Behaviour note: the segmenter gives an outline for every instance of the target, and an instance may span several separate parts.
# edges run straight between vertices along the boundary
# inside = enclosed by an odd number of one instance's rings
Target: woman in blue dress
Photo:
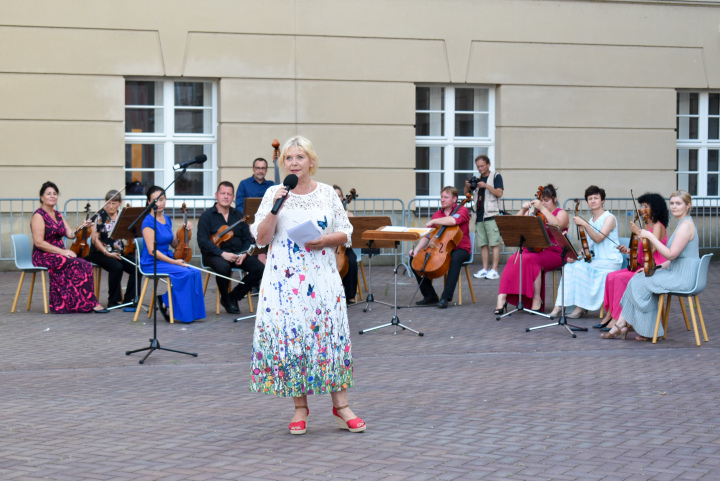
[[[173,233],[172,220],[163,213],[166,201],[164,193],[157,203],[156,220],[152,214],[145,217],[142,226],[142,232],[144,244],[141,256],[141,265],[143,270],[147,272],[153,272],[153,257],[148,250],[148,246],[152,247],[156,237],[155,224],[157,219],[157,273],[169,274],[172,285],[172,302],[174,319],[186,323],[205,318],[206,314],[201,274],[199,270],[189,268],[187,263],[181,259],[174,259],[169,247],[177,247],[178,241]],[[167,310],[168,293],[156,297],[159,308],[166,321],[170,321]],[[163,188],[156,186],[151,186],[147,192],[148,203],[152,202],[162,194]],[[188,223],[187,229],[191,229],[192,225]]]

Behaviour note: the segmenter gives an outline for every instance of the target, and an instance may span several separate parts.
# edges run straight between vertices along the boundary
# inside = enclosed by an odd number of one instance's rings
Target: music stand
[[[372,263],[373,249],[386,248],[395,248],[396,244],[394,240],[376,239],[370,239],[363,237],[366,232],[380,229],[386,226],[392,225],[392,219],[388,216],[354,216],[348,218],[353,226],[353,233],[351,237],[351,245],[366,245],[368,248],[368,276],[369,280],[368,285],[368,290],[364,312],[371,310],[371,303],[376,302],[390,307],[394,305],[381,301],[375,301],[372,286]],[[360,302],[347,307],[350,308],[361,304]]]
[[[501,235],[506,245],[517,244],[519,251],[515,254],[519,259],[519,296],[518,305],[516,309],[496,318],[498,321],[503,318],[509,316],[518,311],[522,311],[552,319],[552,316],[533,310],[524,308],[522,293],[522,261],[523,247],[534,248],[548,248],[551,244],[550,239],[544,224],[539,216],[496,216],[495,219]]]
[[[562,272],[561,285],[561,315],[557,322],[549,324],[527,328],[526,332],[543,328],[560,325],[566,328],[573,338],[577,338],[573,330],[588,331],[586,328],[567,323],[565,314],[564,297],[564,284],[565,280],[564,273],[564,267],[568,259],[578,260],[578,255],[571,243],[563,233],[559,227],[550,225],[547,229],[556,244],[562,247],[561,258],[561,268]]]
[[[133,221],[139,217],[145,209],[142,207],[126,207],[121,212],[109,237],[113,239],[124,239],[129,242],[134,242],[135,238],[140,237],[136,231],[136,226],[133,226],[132,230],[129,228]],[[126,306],[136,305],[138,297],[138,272],[136,263],[134,273],[135,277],[135,294],[133,302],[122,304],[107,308],[109,310],[128,307]],[[136,262],[139,260],[139,253],[136,253]],[[128,310],[133,312],[133,309]]]
[[[397,334],[397,327],[416,333],[419,337],[425,334],[400,323],[397,314],[398,307],[397,304],[397,291],[398,263],[397,259],[398,253],[398,248],[401,241],[417,241],[420,237],[419,232],[404,232],[377,230],[367,230],[362,235],[363,239],[371,242],[376,242],[381,246],[389,242],[393,243],[394,253],[394,315],[390,323],[380,325],[359,331],[360,334],[370,331],[392,326],[394,327],[394,334]]]
[[[254,217],[262,201],[262,197],[249,197],[244,199],[243,215],[247,216],[246,222],[249,226],[254,223]]]

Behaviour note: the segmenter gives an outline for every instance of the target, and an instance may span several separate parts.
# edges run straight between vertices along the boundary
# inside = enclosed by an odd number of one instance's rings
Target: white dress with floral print
[[[316,189],[305,195],[289,194],[278,216],[276,231],[268,249],[267,262],[260,289],[253,343],[251,367],[251,391],[271,393],[281,396],[296,396],[333,392],[352,386],[352,357],[346,304],[343,286],[336,265],[334,248],[309,251],[290,240],[286,234],[289,229],[309,219],[320,227],[324,234],[342,232],[346,234],[348,247],[353,229],[334,189],[326,184],[318,183]],[[257,239],[257,226],[270,214],[275,193],[280,186],[273,186],[266,191],[251,228],[252,235]]]

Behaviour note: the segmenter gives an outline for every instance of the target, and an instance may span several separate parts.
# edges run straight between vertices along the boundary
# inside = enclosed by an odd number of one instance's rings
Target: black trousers
[[[238,267],[247,272],[243,280],[243,284],[237,284],[231,294],[238,302],[255,286],[259,285],[262,278],[265,266],[257,257],[251,256],[247,256],[243,262]],[[219,274],[229,277],[231,276],[231,269],[237,266],[227,261],[220,256],[210,255],[203,255],[203,263]],[[224,301],[227,298],[230,281],[221,277],[215,276],[217,287],[221,297]]]
[[[447,275],[447,280],[441,297],[449,302],[452,301],[463,263],[470,259],[470,253],[463,249],[456,249],[450,253],[451,259],[450,266]],[[413,272],[420,286],[420,291],[424,298],[429,299],[437,298],[437,294],[432,284],[432,280],[426,278],[422,281],[422,276],[413,270]],[[412,258],[410,262],[412,265]]]
[[[94,250],[86,259],[102,268],[108,272],[109,295],[107,305],[110,307],[123,303],[133,302],[135,298],[136,294],[135,290],[136,286],[135,271],[136,267],[128,262],[110,257],[106,256],[98,250]],[[129,276],[123,300],[121,293],[121,284],[124,271],[129,274]],[[137,262],[134,253],[127,258],[134,262]],[[142,277],[138,273],[138,280]]]
[[[358,283],[358,272],[357,257],[355,253],[352,249],[346,249],[346,255],[348,259],[348,273],[342,278],[346,299],[347,300],[352,299],[356,296]]]

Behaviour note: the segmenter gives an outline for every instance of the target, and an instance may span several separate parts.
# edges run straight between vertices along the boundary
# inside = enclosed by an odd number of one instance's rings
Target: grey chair
[[[697,347],[701,344],[694,307],[695,302],[697,307],[698,315],[705,342],[709,341],[706,330],[698,296],[704,291],[707,283],[707,275],[710,261],[713,254],[706,254],[701,259],[698,267],[695,284],[692,290],[684,291],[670,292],[666,294],[661,294],[658,303],[658,313],[652,343],[656,343],[658,335],[660,323],[662,320],[664,329],[663,340],[667,336],[670,302],[673,295],[679,298],[687,330],[691,330],[683,299],[683,297],[687,297],[692,319],[693,326]]]
[[[144,280],[133,322],[137,321],[141,310],[140,306],[142,305],[148,286],[149,280],[155,278],[152,271],[146,272],[141,268],[140,258],[143,250],[144,242],[144,238],[136,238],[134,241],[136,246],[136,250],[138,262],[137,264],[139,273],[143,276]],[[172,287],[170,278],[168,274],[157,273],[157,278],[162,281],[167,283],[168,289],[168,298],[170,323],[174,323],[174,317],[172,299]],[[148,312],[148,318],[152,318],[153,309],[155,300],[155,296],[151,296],[150,305]]]
[[[11,310],[11,314],[15,312],[21,289],[26,272],[32,273],[30,288],[27,306],[27,310],[30,310],[35,280],[37,272],[41,273],[42,286],[44,306],[44,313],[49,313],[47,287],[45,273],[48,269],[44,267],[38,267],[33,265],[32,260],[32,250],[29,238],[26,234],[13,234],[12,238],[14,253],[14,259],[16,267],[21,271],[21,275]]]

